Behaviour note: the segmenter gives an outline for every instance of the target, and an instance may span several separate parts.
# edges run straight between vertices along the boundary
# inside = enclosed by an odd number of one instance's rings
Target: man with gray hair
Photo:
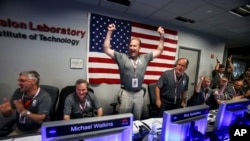
[[[17,127],[9,136],[12,135],[17,135],[29,133],[33,133],[40,132],[40,128],[42,123],[49,120],[49,115],[51,104],[51,98],[49,94],[44,90],[39,88],[40,74],[35,71],[25,71],[20,73],[17,82],[20,88],[16,89],[16,90],[9,101],[7,98],[4,98],[3,102],[0,106],[0,110],[4,117],[9,117],[14,113],[12,112],[16,111]]]

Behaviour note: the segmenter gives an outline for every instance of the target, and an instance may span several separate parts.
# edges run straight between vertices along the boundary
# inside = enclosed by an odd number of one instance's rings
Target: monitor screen
[[[214,130],[229,130],[230,125],[249,125],[249,121],[247,120],[246,115],[248,111],[248,106],[250,103],[250,101],[247,99],[239,99],[237,100],[233,100],[225,101],[219,105],[218,113],[217,113],[215,121]]]
[[[71,141],[111,141],[109,140],[116,141],[132,141],[133,125],[133,115],[129,113],[127,114],[121,114],[113,115],[98,117],[86,118],[78,119],[74,119],[66,121],[65,120],[57,121],[45,122],[42,126],[42,141],[60,141],[64,140]]]
[[[209,111],[209,106],[205,105],[201,105],[197,106],[193,106],[179,109],[164,111],[163,118],[162,130],[161,135],[161,140],[168,141],[197,141],[204,140],[205,133],[207,124],[207,119]]]

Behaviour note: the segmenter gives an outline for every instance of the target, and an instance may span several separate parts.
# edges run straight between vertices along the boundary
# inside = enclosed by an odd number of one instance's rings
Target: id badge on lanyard
[[[20,114],[19,115],[19,123],[24,124],[25,124],[26,120],[26,117],[24,115]]]
[[[138,86],[138,78],[133,78],[132,81],[132,86],[133,88],[137,88]]]
[[[138,60],[134,61],[135,60],[131,59],[131,64],[132,62],[134,72],[133,73],[132,84],[132,88],[137,88],[138,86],[138,78],[136,76],[136,70],[138,62]]]

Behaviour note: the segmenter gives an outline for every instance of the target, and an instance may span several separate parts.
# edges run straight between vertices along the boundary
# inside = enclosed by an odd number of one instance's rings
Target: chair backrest
[[[52,121],[56,120],[56,108],[59,97],[59,88],[55,87],[56,86],[46,85],[40,85],[40,88],[46,91],[50,94],[51,98],[51,102],[50,115],[50,120]]]
[[[57,120],[63,120],[63,115],[64,103],[67,96],[75,91],[75,86],[67,86],[63,88],[62,88],[60,93],[59,102],[58,104],[56,114],[57,112]]]
[[[155,93],[155,91],[156,83],[150,83],[152,84],[148,84],[148,91],[150,103],[150,105],[155,105],[156,98]]]
[[[148,90],[149,98],[149,102],[150,102],[148,106],[149,110],[149,114],[150,118],[159,117],[159,110],[160,110],[156,105],[156,98],[155,93],[156,83],[150,83],[152,84],[148,84]]]
[[[142,87],[143,93],[143,97],[145,97],[146,93],[146,88],[144,87]]]
[[[71,86],[67,86],[63,88],[62,89],[60,93],[59,101],[58,104],[56,112],[57,118],[57,120],[63,120],[64,112],[63,114],[64,109],[64,105],[66,97],[70,94],[74,92],[75,92],[75,86],[73,85]],[[89,91],[93,93],[94,93],[94,90],[93,89],[89,87],[88,90]]]

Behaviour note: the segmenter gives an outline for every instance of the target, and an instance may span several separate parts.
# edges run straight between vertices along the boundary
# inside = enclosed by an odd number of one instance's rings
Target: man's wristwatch
[[[29,112],[28,110],[26,113],[27,116],[31,114],[30,110]]]
[[[30,111],[26,111],[22,113],[23,116],[27,116],[31,114],[31,112]]]

